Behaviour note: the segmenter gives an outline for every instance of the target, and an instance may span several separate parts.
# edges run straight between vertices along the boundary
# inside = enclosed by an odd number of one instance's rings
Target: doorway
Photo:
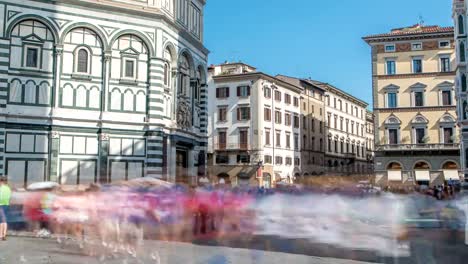
[[[188,185],[189,184],[188,165],[188,150],[186,149],[177,149],[176,152],[176,183],[186,184]]]

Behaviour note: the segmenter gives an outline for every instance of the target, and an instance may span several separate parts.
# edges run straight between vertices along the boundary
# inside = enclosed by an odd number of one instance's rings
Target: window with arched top
[[[460,62],[465,62],[466,58],[465,48],[465,44],[462,40],[459,45],[459,58]]]
[[[462,35],[462,34],[466,34],[465,33],[464,19],[463,15],[459,15],[458,18],[458,33]]]
[[[84,48],[80,48],[77,53],[76,68],[78,73],[89,73],[89,52]]]
[[[462,107],[462,112],[463,120],[466,120],[467,118],[467,111],[468,103],[465,101],[464,100]]]
[[[467,88],[467,78],[465,74],[462,74],[461,79],[461,88],[462,92],[466,92]]]

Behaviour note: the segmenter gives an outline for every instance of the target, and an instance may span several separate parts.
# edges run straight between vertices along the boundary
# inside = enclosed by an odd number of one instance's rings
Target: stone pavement
[[[317,257],[265,251],[244,249],[230,248],[215,246],[202,246],[185,243],[152,241],[146,241],[142,251],[137,258],[127,255],[120,255],[110,259],[100,259],[96,257],[85,256],[75,244],[71,243],[64,247],[56,243],[54,240],[23,237],[9,237],[8,241],[0,241],[0,264],[19,264],[23,263],[40,264],[44,263],[65,264],[80,264],[84,263],[89,264],[128,264],[139,263],[170,264],[255,264],[286,264],[362,264],[370,262],[364,262],[331,258]]]

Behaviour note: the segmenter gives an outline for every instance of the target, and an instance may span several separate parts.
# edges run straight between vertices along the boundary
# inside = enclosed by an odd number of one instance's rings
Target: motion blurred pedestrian
[[[6,217],[10,203],[11,197],[11,190],[7,183],[7,179],[6,177],[2,177],[1,179],[0,177],[0,240],[6,240],[7,230],[8,227],[7,222],[7,217]]]

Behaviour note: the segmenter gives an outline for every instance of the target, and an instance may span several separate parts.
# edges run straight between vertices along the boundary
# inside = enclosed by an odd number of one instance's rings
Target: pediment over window
[[[128,48],[124,50],[121,51],[122,54],[133,55],[139,55],[140,53],[134,49],[130,47],[131,48]]]
[[[385,124],[388,125],[397,125],[401,124],[401,122],[396,116],[392,114],[392,115],[388,117],[385,121]]]
[[[399,90],[400,88],[399,86],[392,84],[388,85],[383,88],[385,91],[392,91]]]
[[[439,120],[440,123],[455,123],[456,121],[456,120],[451,114],[447,113],[443,115]]]
[[[443,88],[448,87],[452,88],[454,85],[454,83],[447,81],[445,81],[437,85],[437,87],[442,87],[440,88],[445,87]]]
[[[409,87],[411,89],[423,89],[427,87],[428,86],[422,83],[418,82],[414,84]]]
[[[428,119],[423,116],[424,115],[419,114],[417,115],[413,118],[413,119],[411,123],[414,124],[427,124],[429,122]]]
[[[35,34],[32,34],[28,35],[22,38],[23,41],[40,42],[44,42],[44,40]]]

